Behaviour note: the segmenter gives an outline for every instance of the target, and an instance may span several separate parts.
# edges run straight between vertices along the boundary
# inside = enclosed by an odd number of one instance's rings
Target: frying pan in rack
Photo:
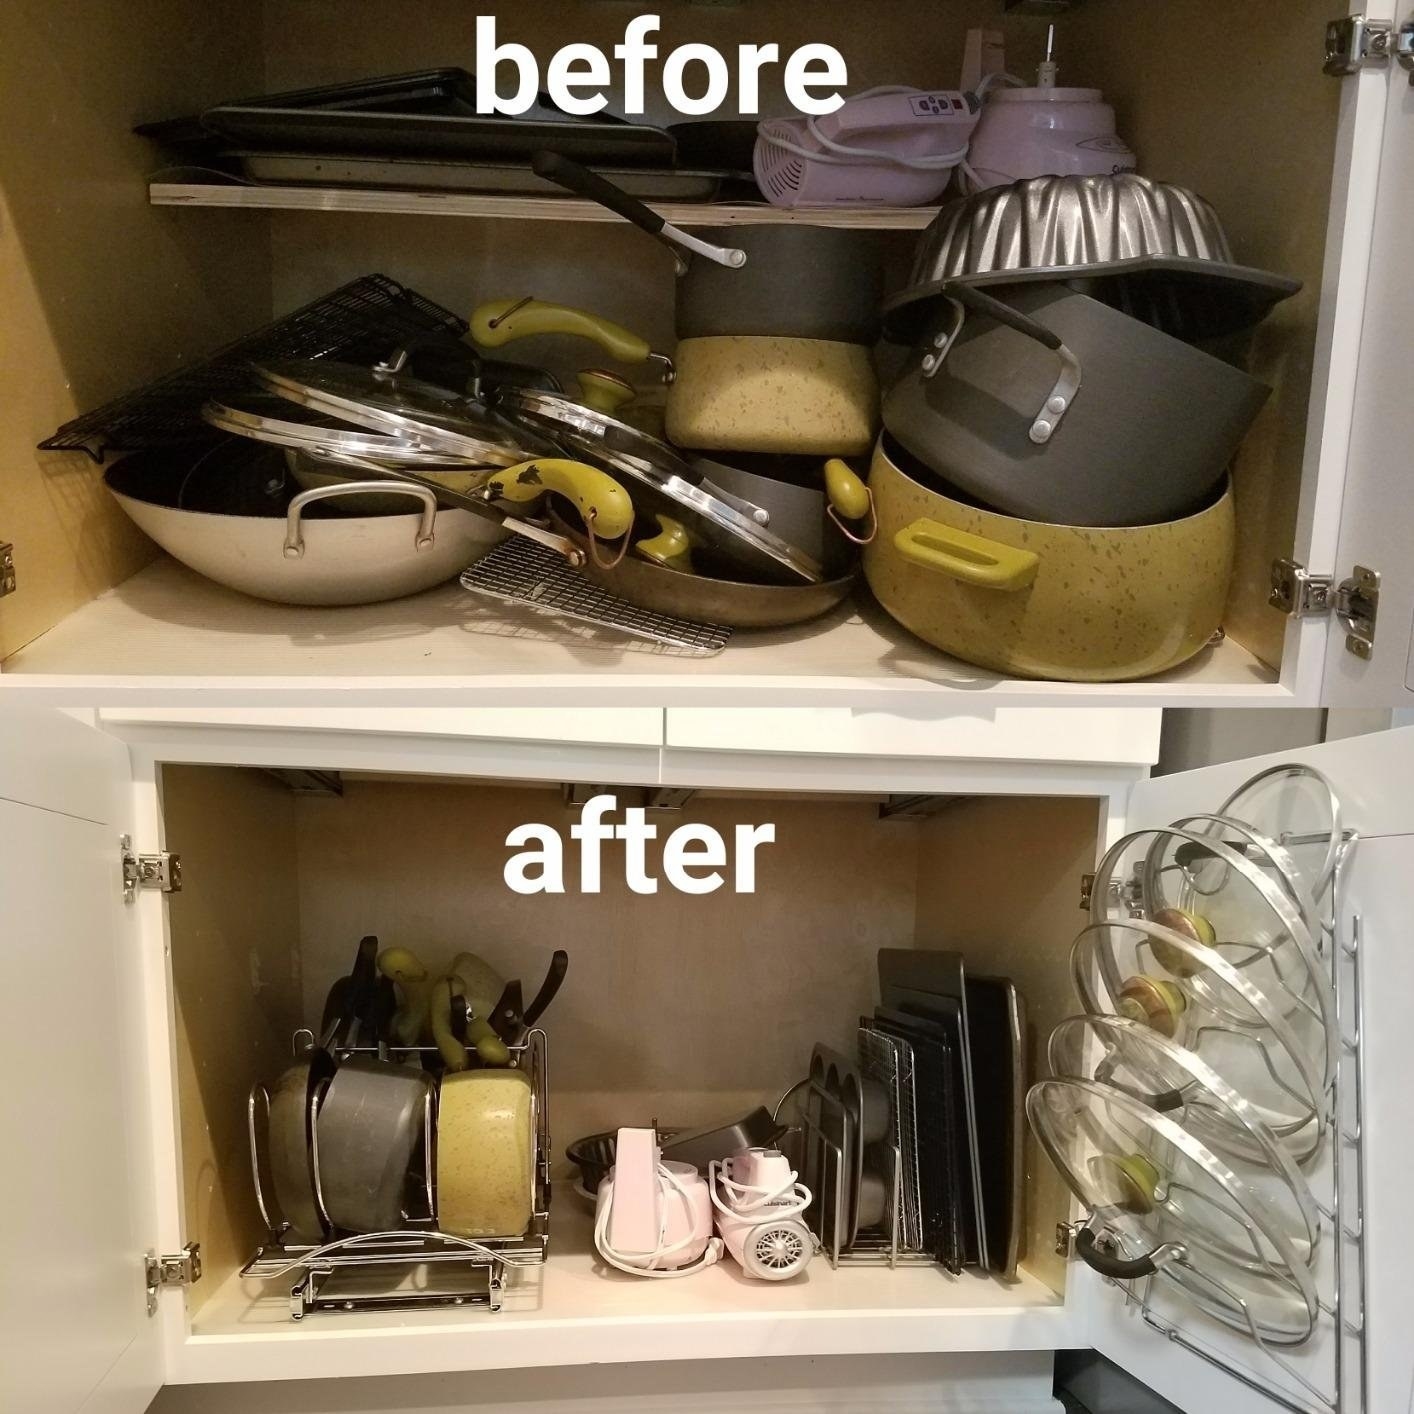
[[[1149,920],[1131,919],[1091,924],[1080,932],[1072,950],[1072,972],[1078,995],[1087,1013],[1125,1015],[1194,1052],[1247,1099],[1260,1116],[1303,1162],[1319,1150],[1327,1118],[1326,1092],[1319,1052],[1322,1039],[1318,1026],[1305,1013],[1292,1018],[1274,1004],[1254,982],[1218,952]]]
[[[1049,1067],[1054,1077],[1090,1080],[1119,1089],[1175,1120],[1230,1164],[1243,1181],[1260,1194],[1281,1221],[1305,1265],[1311,1265],[1321,1233],[1321,1215],[1306,1180],[1289,1151],[1245,1098],[1196,1054],[1135,1021],[1116,1016],[1093,1015],[1067,1018],[1052,1031],[1048,1044]],[[1222,1253],[1241,1266],[1249,1254],[1229,1249]],[[1220,1229],[1211,1235],[1221,1245],[1226,1236]],[[1203,1223],[1201,1211],[1194,1220]]]
[[[1283,887],[1244,855],[1210,835],[1174,826],[1139,831],[1121,838],[1108,850],[1097,868],[1090,914],[1095,922],[1134,911],[1215,950],[1251,978],[1271,1003],[1292,1018],[1314,1021],[1320,1030],[1313,1054],[1320,1054],[1324,1089],[1331,1085],[1340,1048],[1332,980],[1301,910]],[[1187,965],[1182,957],[1166,954],[1161,944],[1151,950],[1161,970],[1171,973]],[[1125,886],[1138,884],[1138,898],[1129,897]]]
[[[1127,1282],[1155,1275],[1179,1289],[1197,1307],[1224,1324],[1276,1344],[1297,1345],[1312,1335],[1320,1308],[1315,1280],[1276,1211],[1223,1160],[1178,1123],[1117,1088],[1086,1080],[1048,1079],[1033,1086],[1027,1097],[1027,1115],[1040,1144],[1090,1216],[1076,1240],[1076,1254],[1104,1277]],[[1240,1265],[1221,1254],[1230,1249],[1244,1254]]]

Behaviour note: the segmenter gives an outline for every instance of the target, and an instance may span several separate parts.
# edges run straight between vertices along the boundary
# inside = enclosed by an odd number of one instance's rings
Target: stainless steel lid
[[[886,304],[885,323],[889,338],[911,340],[945,280],[961,278],[978,285],[1057,280],[1123,281],[1108,303],[1130,299],[1138,304],[1132,312],[1170,333],[1193,340],[1220,337],[1257,324],[1273,305],[1299,291],[1301,282],[1237,264],[1215,208],[1193,191],[1130,173],[1102,176],[1047,176],[1020,181],[947,203],[920,239],[907,287]]]
[[[728,501],[672,447],[624,423],[559,396],[522,388],[504,388],[497,393],[497,404],[519,423],[525,424],[585,459],[628,479],[635,504],[648,511],[664,513],[680,520],[694,539],[714,551],[751,579],[769,583],[821,583],[826,577],[819,560],[769,530],[743,508]]]
[[[398,373],[323,360],[271,363],[254,368],[259,381],[270,392],[309,409],[431,451],[447,454],[474,466],[509,466],[550,451],[541,439],[522,435],[468,396]]]
[[[468,467],[485,466],[398,437],[372,432],[273,395],[266,397],[252,396],[236,404],[211,401],[204,405],[201,414],[206,422],[224,431],[256,441],[289,448],[315,456],[330,450],[353,456],[370,457],[392,466],[428,467],[454,465]]]

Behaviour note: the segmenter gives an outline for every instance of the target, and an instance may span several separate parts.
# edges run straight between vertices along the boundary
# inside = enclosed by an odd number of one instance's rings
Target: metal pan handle
[[[431,548],[435,542],[434,529],[438,498],[431,490],[423,486],[387,481],[359,481],[311,488],[294,497],[288,510],[284,554],[287,559],[303,558],[305,547],[302,531],[302,513],[307,506],[319,501],[357,494],[401,495],[415,498],[422,503],[422,511],[415,537],[415,549],[420,552]]]
[[[531,168],[536,175],[603,206],[627,220],[672,249],[679,262],[679,274],[686,272],[678,252],[680,248],[729,268],[739,268],[747,264],[746,252],[738,248],[716,246],[690,234],[669,222],[658,213],[593,171],[557,153],[542,150],[531,157]]]
[[[1055,332],[1000,300],[962,282],[948,281],[941,291],[955,314],[950,327],[934,337],[933,347],[922,359],[922,377],[931,378],[939,371],[961,332],[968,310],[985,315],[1044,346],[1058,356],[1061,366],[1059,374],[1036,416],[1028,434],[1032,442],[1042,446],[1050,440],[1080,389],[1082,377],[1080,360]]]

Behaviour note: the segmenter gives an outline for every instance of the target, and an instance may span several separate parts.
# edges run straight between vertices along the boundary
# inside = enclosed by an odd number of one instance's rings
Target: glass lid
[[[403,374],[323,360],[267,363],[254,369],[263,386],[275,395],[320,413],[481,466],[508,466],[547,453],[546,443],[510,427],[468,396]]]
[[[768,583],[796,584],[822,582],[825,576],[822,564],[717,494],[674,448],[633,427],[560,396],[523,388],[505,387],[497,391],[497,402],[519,423],[525,423],[591,462],[630,479],[634,501],[643,510],[670,515],[684,523],[690,536],[713,549],[752,580]]]
[[[1244,1096],[1193,1052],[1139,1022],[1120,1016],[1093,1015],[1067,1018],[1052,1031],[1048,1044],[1048,1060],[1053,1077],[1091,1080],[1118,1089],[1177,1122],[1222,1157],[1279,1218],[1304,1263],[1310,1263],[1321,1233],[1320,1215],[1309,1185],[1291,1154]],[[1245,1258],[1243,1251],[1232,1251],[1226,1254],[1241,1265]]]
[[[388,465],[429,466],[474,465],[449,454],[429,449],[401,438],[372,432],[273,395],[248,397],[238,404],[210,401],[202,408],[202,419],[221,430],[244,437],[317,455],[322,450],[375,458]]]
[[[1320,1148],[1327,1112],[1323,1057],[1324,1032],[1306,1012],[1289,1015],[1273,1003],[1248,975],[1214,950],[1149,920],[1133,919],[1091,924],[1078,935],[1072,953],[1072,974],[1081,1004],[1090,1015],[1121,1015],[1195,1053],[1255,1110],[1258,1117],[1284,1141],[1300,1163]]]
[[[1326,901],[1343,846],[1340,804],[1333,786],[1319,770],[1297,763],[1287,763],[1264,770],[1241,785],[1215,813],[1220,816],[1240,820],[1280,846],[1295,866],[1308,893],[1319,906]]]
[[[1154,1273],[1177,1286],[1196,1305],[1225,1324],[1279,1344],[1296,1344],[1310,1336],[1320,1308],[1313,1275],[1287,1232],[1280,1215],[1225,1162],[1179,1124],[1115,1087],[1084,1080],[1050,1078],[1031,1087],[1025,1107],[1038,1140],[1090,1217],[1086,1230],[1097,1242],[1076,1245],[1083,1258],[1103,1274],[1126,1280]]]
[[[1250,978],[1270,1002],[1291,1016],[1309,1015],[1324,1031],[1324,1084],[1330,1085],[1339,1048],[1333,987],[1303,913],[1286,890],[1256,864],[1215,837],[1173,826],[1136,832],[1119,840],[1099,862],[1090,911],[1095,921],[1134,915],[1146,918],[1215,950]],[[1155,949],[1157,960],[1164,964],[1163,949]]]

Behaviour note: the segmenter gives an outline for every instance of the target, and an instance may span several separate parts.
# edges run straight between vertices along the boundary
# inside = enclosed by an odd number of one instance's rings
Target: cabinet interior
[[[161,775],[165,841],[182,856],[184,889],[168,899],[184,1240],[201,1242],[205,1273],[188,1297],[198,1331],[245,1326],[255,1308],[235,1272],[265,1238],[249,1178],[245,1096],[254,1080],[273,1080],[288,1062],[291,1030],[316,1023],[329,985],[348,968],[361,935],[414,948],[434,970],[463,948],[477,951],[533,994],[556,946],[570,952],[569,976],[543,1023],[549,1036],[550,1123],[556,1184],[549,1266],[588,1257],[588,1209],[571,1189],[564,1149],[575,1137],[625,1124],[693,1125],[735,1118],[760,1102],[771,1106],[803,1075],[816,1040],[853,1052],[855,1020],[877,1003],[876,952],[882,946],[957,948],[975,972],[1013,977],[1027,1002],[1031,1073],[1048,1029],[1074,1007],[1067,966],[1081,876],[1096,859],[1101,806],[1094,798],[957,797],[926,819],[880,818],[880,797],[695,793],[680,810],[651,810],[660,838],[684,821],[712,824],[730,841],[734,825],[774,822],[777,842],[759,848],[755,894],[633,894],[624,882],[621,843],[604,847],[601,894],[577,893],[578,854],[567,833],[578,816],[555,788],[414,777],[344,776],[342,797],[297,794],[272,776],[249,768],[166,766]],[[1054,1256],[1054,1228],[1069,1204],[1043,1157],[1027,1147],[1024,1279],[1012,1287],[981,1277],[948,1278],[940,1268],[828,1268],[822,1257],[806,1276],[863,1300],[957,1303],[984,1286],[989,1304],[1053,1302],[1064,1291],[1064,1264]],[[531,820],[556,826],[567,843],[565,895],[517,896],[502,880],[508,831]],[[662,1298],[663,1283],[596,1281],[584,1260],[578,1290],[588,1315]],[[341,1316],[288,1327],[281,1300],[265,1298],[262,1317],[281,1331],[342,1324]],[[716,1272],[667,1286],[688,1301]],[[733,1301],[749,1300],[762,1284],[735,1282]],[[658,846],[649,845],[649,871],[660,874]],[[541,1314],[554,1315],[548,1284]]]
[[[33,445],[63,421],[356,275],[380,269],[460,311],[486,298],[523,294],[592,306],[670,349],[673,272],[667,254],[629,226],[405,216],[151,208],[143,182],[160,160],[128,127],[240,94],[472,59],[473,14],[457,0],[431,0],[407,26],[371,0],[266,0],[260,5],[163,0],[140,8],[105,0],[86,5],[84,24],[69,24],[41,0],[12,0],[0,22],[0,116],[10,132],[45,135],[0,152],[0,297],[11,327],[0,358],[9,412],[0,431],[0,537],[15,543],[21,591],[0,603],[0,658],[12,672],[288,672],[295,615],[221,590],[191,611],[192,578],[143,568],[157,554],[104,492],[97,470],[83,454],[36,454]],[[1316,48],[1328,8],[1310,0],[1264,0],[1238,7],[1202,0],[1136,7],[1121,0],[1089,0],[1060,19],[1062,82],[1101,85],[1150,174],[1203,191],[1222,213],[1239,260],[1299,277],[1306,286],[1256,333],[1251,366],[1275,391],[1237,461],[1239,556],[1227,624],[1231,646],[1205,675],[1242,682],[1267,680],[1279,662],[1285,620],[1266,606],[1269,561],[1293,548],[1340,86],[1321,76]],[[983,23],[1004,30],[1012,69],[1031,71],[1044,45],[1045,18],[1004,14],[996,0],[863,7],[845,0],[812,4],[805,30],[795,0],[753,0],[748,6],[665,6],[660,49],[703,39],[732,52],[742,42],[829,40],[847,55],[853,86],[956,83],[966,29]],[[311,637],[352,643],[362,656],[317,655],[301,671],[363,675],[418,670],[387,654],[388,640],[427,634],[438,614],[397,604],[324,617]],[[542,60],[572,37],[611,47],[630,12],[619,6],[527,0],[479,6]],[[869,634],[841,640],[833,656],[869,658],[849,672],[949,676],[930,649],[913,655]],[[114,585],[127,601],[119,618],[44,640],[46,633]],[[515,352],[557,364],[583,356],[528,341]],[[900,273],[913,238],[887,234]],[[200,639],[216,619],[230,632],[217,644]],[[475,652],[498,654],[497,640],[479,638]],[[767,70],[762,106],[778,99]],[[574,670],[570,656],[538,670]]]

